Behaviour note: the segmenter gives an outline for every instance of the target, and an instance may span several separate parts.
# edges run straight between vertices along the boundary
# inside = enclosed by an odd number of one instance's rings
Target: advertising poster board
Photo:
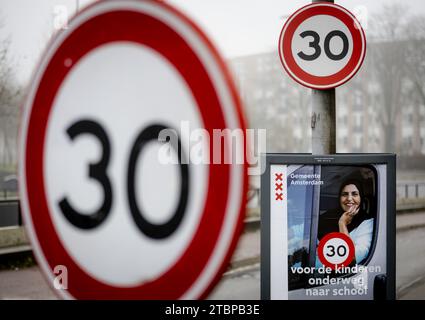
[[[261,182],[262,237],[261,242],[261,299],[356,300],[370,300],[395,299],[395,154],[341,154],[325,156],[309,155],[267,154],[265,163],[266,167]]]

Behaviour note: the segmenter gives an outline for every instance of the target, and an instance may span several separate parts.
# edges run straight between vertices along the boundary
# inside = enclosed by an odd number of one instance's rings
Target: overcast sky
[[[278,37],[286,17],[300,7],[309,3],[311,1],[297,0],[168,0],[167,2],[174,4],[199,24],[216,45],[224,57],[229,58],[268,51],[277,50]],[[69,15],[74,14],[78,2],[80,9],[94,0],[0,0],[0,15],[3,26],[0,30],[0,40],[9,35],[11,42],[11,60],[15,66],[17,79],[22,83],[28,79],[34,69],[40,54],[44,48],[60,15],[66,10]],[[361,12],[366,16],[379,11],[385,3],[396,2],[393,0],[347,0],[335,2],[354,12]],[[411,12],[425,14],[425,0],[404,0],[399,2],[409,6]]]

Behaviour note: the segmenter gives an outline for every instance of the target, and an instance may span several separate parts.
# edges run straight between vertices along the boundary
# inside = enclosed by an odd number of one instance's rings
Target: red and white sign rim
[[[201,113],[206,130],[245,128],[241,105],[229,72],[213,45],[196,25],[182,14],[164,2],[148,1],[104,1],[89,6],[70,22],[67,31],[56,36],[50,44],[33,78],[23,115],[20,137],[20,167],[19,171],[21,204],[26,227],[37,259],[49,283],[53,285],[54,275],[52,271],[56,265],[66,265],[71,276],[67,290],[56,290],[63,298],[100,299],[189,299],[206,297],[225,269],[235,248],[243,223],[247,186],[247,165],[225,164],[209,166],[208,192],[201,221],[189,246],[176,264],[158,278],[134,287],[119,287],[101,283],[89,275],[72,259],[59,238],[50,216],[46,197],[43,166],[46,129],[54,99],[62,83],[73,66],[86,54],[101,45],[114,41],[131,41],[151,47],[171,62],[181,74],[191,89]],[[177,53],[172,44],[178,43],[181,51]],[[64,62],[72,60],[72,66]]]
[[[314,89],[319,89],[323,90],[337,87],[347,82],[355,75],[362,65],[366,51],[366,38],[362,27],[354,15],[343,7],[332,3],[312,3],[301,8],[291,15],[285,23],[280,34],[279,41],[279,53],[280,59],[284,68],[292,79],[305,86]],[[321,14],[326,15],[331,15],[342,21],[350,31],[353,38],[353,52],[350,59],[343,69],[332,75],[322,77],[309,74],[300,68],[292,55],[292,47],[291,49],[293,35],[298,26],[304,21],[312,16]]]
[[[355,249],[354,244],[350,237],[345,234],[338,232],[332,232],[323,237],[320,241],[317,250],[318,250],[317,254],[322,264],[329,268],[334,269],[344,266],[348,266],[352,261],[355,255]],[[349,248],[349,252],[347,257],[344,261],[339,264],[333,264],[329,262],[324,255],[324,247],[326,243],[330,240],[335,238],[340,239],[347,243]]]

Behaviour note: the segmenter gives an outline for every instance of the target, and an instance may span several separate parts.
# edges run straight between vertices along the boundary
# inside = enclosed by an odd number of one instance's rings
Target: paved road
[[[226,276],[220,281],[208,298],[212,300],[260,300],[260,268],[259,264],[256,264],[232,275]]]
[[[405,232],[397,235],[396,269],[397,279],[397,287],[400,299],[418,299],[425,300],[425,287],[424,283],[425,271],[425,228],[421,228]]]
[[[409,229],[407,228],[403,231],[397,233],[396,244],[397,248],[396,257],[396,285],[399,299],[414,299],[425,300],[425,228]],[[248,269],[227,277],[222,280],[208,299],[224,299],[228,300],[237,299],[260,299],[260,267],[258,265],[253,268]],[[419,217],[408,217],[411,219],[422,219]]]
[[[397,219],[398,228],[404,230],[397,233],[397,287],[400,299],[425,299],[425,228],[410,228],[407,222],[410,221],[411,225],[422,225],[425,220],[425,214],[406,215]],[[0,299],[57,299],[55,293],[48,286],[37,267],[14,271],[0,271]],[[259,263],[239,271],[226,275],[216,287],[208,299],[222,299],[226,300],[239,299],[260,299],[260,273]],[[245,234],[235,255],[239,259],[247,259],[259,253],[259,231]]]
[[[16,270],[0,271],[0,299],[57,299],[56,295],[46,282],[38,267],[33,267],[20,270]]]

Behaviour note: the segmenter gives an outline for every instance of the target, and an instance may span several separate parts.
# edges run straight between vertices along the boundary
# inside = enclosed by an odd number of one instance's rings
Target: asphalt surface
[[[397,225],[398,229],[396,241],[397,245],[397,254],[396,267],[397,273],[396,284],[399,299],[416,299],[425,300],[425,213],[400,215],[397,219]],[[210,294],[208,299],[232,300],[243,299],[255,300],[260,299],[260,268],[258,259],[260,244],[260,233],[259,230],[243,234],[232,261],[234,269],[225,275]],[[37,266],[20,270],[12,270],[0,271],[0,299],[57,299],[55,292],[49,287]]]
[[[396,252],[396,280],[397,298],[403,300],[425,300],[425,224],[425,212],[399,215],[397,219]],[[228,276],[223,278],[209,297],[209,299],[224,299],[228,300],[237,299],[260,299],[260,267],[258,263],[257,265],[236,271]]]
[[[260,300],[260,266],[258,263],[253,265],[242,268],[229,275],[222,278],[222,279],[211,293],[207,299],[212,300]]]
[[[419,228],[397,234],[396,265],[396,283],[399,299],[416,299],[425,300],[425,236],[425,228]]]
[[[425,228],[417,228],[415,229],[408,229],[398,233],[396,241],[397,248],[396,257],[396,278],[397,298],[403,300],[425,300]],[[222,279],[208,299],[223,299],[227,300],[242,299],[260,299],[260,266],[258,264],[249,268],[241,269]]]
[[[36,266],[30,268],[26,268],[21,270],[12,270],[0,271],[0,299],[31,299],[44,300],[57,299],[57,297],[42,275],[40,269]]]

